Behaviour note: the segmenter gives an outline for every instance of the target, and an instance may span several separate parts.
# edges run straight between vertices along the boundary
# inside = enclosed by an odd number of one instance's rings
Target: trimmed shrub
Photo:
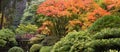
[[[24,52],[24,50],[22,48],[18,47],[13,47],[9,49],[8,52]]]
[[[0,46],[5,46],[6,44],[7,43],[12,45],[16,45],[18,43],[16,41],[14,32],[10,31],[12,30],[7,29],[4,29],[0,30]]]
[[[37,44],[33,44],[31,48],[30,47],[30,52],[39,52],[39,51],[42,46],[43,45]]]
[[[120,28],[106,28],[108,29],[103,29],[99,32],[98,32],[90,38],[94,39],[93,40],[86,43],[84,49],[84,51],[82,52],[101,52],[108,51],[110,49],[116,50],[120,50]]]
[[[109,29],[111,28],[106,28],[108,29],[103,29],[99,32],[96,33],[93,37],[93,38],[98,39],[105,39],[116,38],[120,38],[120,28],[116,29],[116,28]]]
[[[118,16],[111,15],[107,15],[107,16],[102,17],[95,22],[94,22],[92,26],[91,27],[90,26],[88,30],[93,32],[97,32],[101,30],[101,29],[108,28],[120,28],[120,17]]]
[[[114,38],[110,39],[104,39],[98,40],[94,40],[90,42],[86,43],[86,47],[88,47],[82,52],[87,52],[85,51],[90,52],[102,52],[110,50],[108,49],[113,49],[120,50],[120,38]],[[90,50],[91,49],[93,50]]]
[[[91,39],[89,35],[91,35],[87,32],[85,31],[81,31],[79,32],[72,32],[67,34],[66,37],[63,38],[52,47],[54,48],[50,51],[55,52],[79,52],[83,50],[81,49],[85,47],[84,46],[85,43],[90,41]]]
[[[95,33],[97,34],[93,34],[89,35],[91,34],[87,32],[89,31],[86,31],[74,32],[67,34],[69,35],[65,35],[67,36],[63,38],[53,46],[53,50],[52,48],[51,52],[102,52],[107,51],[111,49],[116,50],[120,50],[120,28],[110,28],[112,29],[108,28],[106,29],[104,29],[99,32]]]
[[[40,50],[39,52],[50,52],[52,48],[52,46],[43,46]]]

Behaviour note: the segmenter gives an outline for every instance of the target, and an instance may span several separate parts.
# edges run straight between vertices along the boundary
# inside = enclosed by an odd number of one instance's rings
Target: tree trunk
[[[2,0],[0,0],[0,14],[1,12],[1,4]],[[0,30],[2,26],[1,25],[1,20],[0,23]],[[0,17],[2,17],[1,15]]]
[[[0,29],[2,29],[3,21],[4,15],[3,12],[1,18]]]

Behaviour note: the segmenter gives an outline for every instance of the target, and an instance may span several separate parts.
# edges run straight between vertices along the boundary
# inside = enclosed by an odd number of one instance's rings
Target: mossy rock
[[[60,40],[60,37],[52,35],[50,36],[46,36],[42,42],[41,40],[41,44],[45,46],[51,46],[55,44],[56,42]]]

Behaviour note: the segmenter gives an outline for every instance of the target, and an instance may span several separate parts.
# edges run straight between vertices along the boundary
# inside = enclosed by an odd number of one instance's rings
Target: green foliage
[[[109,52],[120,52],[116,50],[111,50],[110,48]]]
[[[39,49],[43,46],[39,44],[33,44],[31,48],[30,47],[30,52],[39,52]]]
[[[103,29],[99,32],[98,32],[94,35],[92,36],[96,39],[103,39],[116,38],[120,38],[120,28],[116,29],[116,28],[109,29],[111,28],[106,28],[108,29]]]
[[[94,39],[93,40],[89,42],[86,43],[84,52],[87,51],[97,52],[101,52],[106,51],[110,49],[120,50],[120,28],[111,28],[113,29],[108,28],[107,29],[103,29],[99,32],[98,32],[90,38]]]
[[[86,43],[86,47],[87,49],[84,50],[84,52],[86,51],[91,51],[89,49],[93,49],[93,52],[103,52],[103,51],[106,51],[110,49],[116,49],[116,50],[119,50],[120,49],[120,38],[113,38],[113,39],[101,39],[101,40],[93,40],[93,41]],[[89,48],[89,49],[88,48]]]
[[[38,26],[41,26],[44,21],[48,20],[49,17],[45,16],[41,14],[37,15],[34,17],[34,24]]]
[[[43,46],[40,50],[39,52],[50,52],[52,48],[52,46]]]
[[[94,32],[95,31],[96,32],[102,30],[100,29],[109,28],[120,28],[120,24],[119,20],[120,22],[120,17],[119,16],[110,15],[102,17],[92,24],[91,28],[90,26],[88,30]]]
[[[62,17],[58,18],[51,18],[50,21],[52,21],[54,28],[49,29],[51,30],[53,35],[62,36],[66,35],[66,29],[67,31],[66,27],[70,19],[66,17]]]
[[[53,46],[52,52],[78,52],[82,51],[82,49],[84,46],[85,42],[88,42],[86,41],[91,40],[89,35],[91,35],[85,31],[81,31],[79,32],[72,32],[66,35],[67,36],[63,38]]]
[[[27,34],[35,34],[38,28],[36,25],[28,24],[29,25],[20,24],[16,30],[16,34],[20,35]]]
[[[24,50],[22,48],[18,47],[13,47],[9,49],[8,52],[24,52]]]
[[[90,42],[86,44],[87,49],[85,50],[88,51],[88,47],[89,48],[94,50],[94,52],[98,51],[97,52],[99,51],[100,52],[106,51],[110,49],[113,49],[120,50],[120,28],[116,29],[116,28],[109,29],[111,28],[106,28],[108,29],[103,29],[99,32],[98,32],[94,35],[93,36],[93,40]]]
[[[36,15],[36,11],[39,4],[45,0],[31,0],[31,2],[27,3],[26,8],[23,15],[21,22],[22,24],[26,24],[33,23],[35,22],[35,18],[34,18]]]
[[[0,39],[0,46],[2,46],[2,47],[6,45],[7,41],[6,41],[2,39]]]
[[[7,29],[3,29],[1,30],[0,31],[0,43],[1,45],[0,46],[5,46],[7,44],[5,43],[10,43],[11,44],[12,43],[14,45],[17,43],[15,37],[15,35],[11,30]]]
[[[89,33],[86,31],[74,32],[70,33],[67,35],[54,45],[51,51],[52,52],[101,52],[108,51],[110,49],[120,50],[120,28],[111,28],[113,29],[108,28],[106,29],[104,29],[99,32],[98,32],[95,34],[94,35]]]

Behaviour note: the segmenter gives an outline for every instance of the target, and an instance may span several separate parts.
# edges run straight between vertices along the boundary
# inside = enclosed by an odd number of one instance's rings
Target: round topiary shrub
[[[42,46],[43,45],[37,44],[33,44],[31,48],[30,47],[30,52],[39,52],[39,51]]]
[[[24,52],[24,50],[22,48],[18,47],[13,47],[9,49],[8,52]]]
[[[112,15],[109,15],[102,17],[95,22],[94,22],[92,26],[91,24],[91,28],[90,26],[88,30],[93,32],[97,32],[101,30],[101,29],[108,28],[120,28],[120,17],[118,16]]]

